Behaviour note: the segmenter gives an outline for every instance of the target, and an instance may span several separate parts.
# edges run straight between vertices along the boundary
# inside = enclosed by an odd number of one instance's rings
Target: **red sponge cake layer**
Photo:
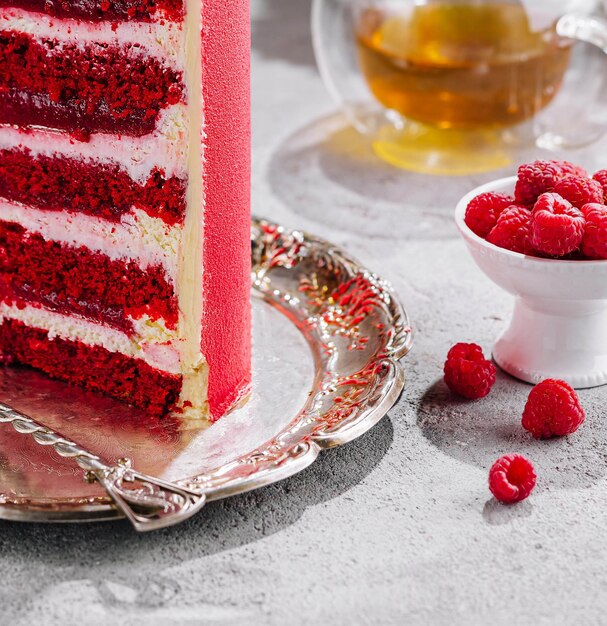
[[[115,329],[131,336],[134,332],[134,327],[132,319],[128,317],[124,310],[119,308],[105,308],[98,303],[80,301],[78,302],[59,297],[54,293],[35,293],[28,287],[20,287],[10,284],[5,277],[0,277],[0,304],[5,304],[9,306],[14,306],[18,309],[24,309],[29,306],[37,307],[43,310],[61,314],[78,316],[90,321],[97,322],[109,328]]]
[[[0,326],[0,353],[12,362],[37,368],[54,378],[70,382],[94,391],[102,392],[145,410],[154,415],[162,415],[175,405],[181,385],[180,377],[162,372],[151,367],[141,360],[114,353],[97,346],[87,346],[79,342],[65,340],[58,338],[49,339],[49,331],[28,327],[14,320],[6,320]]]
[[[154,319],[162,318],[170,326],[175,327],[178,313],[174,287],[167,281],[163,267],[140,268],[136,263],[113,260],[102,254],[93,252],[86,247],[72,248],[53,241],[47,241],[40,235],[29,232],[17,224],[0,222],[0,279],[9,293],[19,289],[22,299],[27,293],[35,301],[52,299],[56,307],[85,316],[92,305],[99,316],[106,310],[113,313],[104,321],[110,324],[117,310],[122,310],[128,315],[138,317],[145,314]]]
[[[135,21],[147,21],[156,16],[174,20],[180,19],[183,15],[183,0],[0,0],[0,7],[17,7],[31,11],[47,14],[59,18],[77,18],[95,21],[107,20],[112,21],[130,20]]]
[[[156,58],[143,56],[133,45],[121,48],[104,44],[97,44],[84,47],[54,40],[36,39],[29,35],[12,31],[0,31],[0,123],[50,127],[78,133],[109,132],[140,136],[154,131],[160,110],[182,100],[183,90],[181,73],[162,65]]]
[[[159,218],[169,225],[184,222],[186,181],[177,177],[166,178],[160,170],[155,168],[143,184],[136,182],[118,165],[86,162],[66,158],[41,155],[34,157],[26,150],[0,150],[0,187],[3,197],[9,200],[49,210],[68,210],[101,217],[108,220],[117,221],[134,207],[143,210],[150,216]]]

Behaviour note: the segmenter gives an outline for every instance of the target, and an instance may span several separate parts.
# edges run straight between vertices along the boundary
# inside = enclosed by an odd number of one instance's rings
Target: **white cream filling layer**
[[[60,338],[65,340],[78,341],[88,346],[101,347],[109,351],[140,359],[155,369],[173,374],[180,374],[179,352],[175,345],[177,341],[174,332],[168,331],[162,323],[145,318],[134,321],[135,334],[132,338],[118,330],[77,317],[67,316],[33,306],[17,307],[0,302],[0,324],[6,319],[18,320],[28,326],[48,331],[49,339]]]
[[[155,132],[141,137],[132,137],[98,133],[91,135],[90,141],[82,142],[76,140],[64,132],[36,128],[21,130],[12,126],[0,125],[0,150],[5,149],[24,148],[30,150],[32,155],[59,156],[93,163],[98,162],[118,165],[135,181],[142,184],[146,182],[155,168],[159,168],[167,178],[174,176],[185,178],[187,174],[186,164],[187,146],[187,106],[183,104],[175,104],[160,112]]]
[[[185,220],[177,291],[180,311],[179,324],[179,333],[181,340],[180,352],[183,376],[183,383],[180,402],[188,401],[192,405],[185,416],[199,417],[208,412],[207,397],[208,367],[201,350],[202,328],[203,280],[203,265],[204,193],[203,187],[204,135],[202,81],[202,16],[200,0],[186,0],[185,78],[187,90],[189,128],[187,166],[188,174],[187,201],[187,212]]]
[[[143,211],[136,209],[124,215],[119,223],[112,222],[88,215],[63,211],[46,211],[0,200],[0,220],[19,224],[30,232],[41,235],[47,240],[55,241],[71,247],[85,246],[92,251],[101,253],[113,260],[133,260],[144,269],[154,266],[161,265],[165,270],[167,279],[176,285],[178,256],[180,247],[181,227],[167,225],[160,219],[151,217]]]
[[[62,43],[74,44],[81,48],[94,43],[123,46],[130,46],[134,44],[141,50],[142,54],[154,56],[176,69],[183,69],[182,53],[184,32],[181,24],[166,20],[158,22],[88,22],[83,20],[59,19],[37,13],[33,19],[32,13],[18,8],[0,8],[0,29],[22,32],[41,39],[52,39]]]

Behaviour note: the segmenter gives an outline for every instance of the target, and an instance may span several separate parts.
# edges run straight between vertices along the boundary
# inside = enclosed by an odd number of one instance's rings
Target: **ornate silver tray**
[[[295,474],[313,462],[321,450],[349,442],[371,428],[395,403],[405,384],[400,359],[409,351],[413,337],[407,316],[388,284],[326,241],[261,220],[254,220],[251,229],[254,332],[253,394],[248,403],[206,430],[174,419],[154,420],[113,400],[60,383],[28,369],[0,368],[0,401],[59,432],[110,463],[127,456],[141,472],[205,492],[208,500],[215,500],[269,484]],[[0,427],[0,518],[29,521],[68,522],[112,519],[122,516],[99,484],[84,482],[82,468],[3,423]]]

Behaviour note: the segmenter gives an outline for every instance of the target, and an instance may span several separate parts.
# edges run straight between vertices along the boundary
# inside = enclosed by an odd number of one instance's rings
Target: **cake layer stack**
[[[112,395],[158,416],[171,411],[214,421],[246,396],[250,380],[249,242],[249,61],[248,10],[247,1],[165,0],[0,0],[0,354],[4,362],[34,366],[54,377]]]

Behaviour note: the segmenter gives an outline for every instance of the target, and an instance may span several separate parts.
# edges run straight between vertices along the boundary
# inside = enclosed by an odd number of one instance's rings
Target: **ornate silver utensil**
[[[99,457],[89,452],[82,447],[7,405],[0,403],[0,423],[8,423],[18,433],[31,436],[40,446],[50,446],[62,457],[73,459],[84,471],[84,479],[91,482],[97,481],[102,485],[117,507],[139,532],[154,530],[176,524],[192,516],[202,508],[207,500],[204,492],[181,486],[138,472],[132,468],[130,459],[121,459],[114,465],[107,464]]]

